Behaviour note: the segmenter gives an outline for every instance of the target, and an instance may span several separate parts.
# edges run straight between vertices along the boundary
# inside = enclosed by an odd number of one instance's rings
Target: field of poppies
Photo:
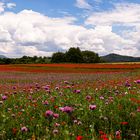
[[[74,140],[140,140],[140,64],[115,64],[111,65],[107,64],[99,65],[101,64],[91,65],[76,65],[72,64],[68,65],[64,64],[56,65],[4,65],[0,66],[0,140]]]

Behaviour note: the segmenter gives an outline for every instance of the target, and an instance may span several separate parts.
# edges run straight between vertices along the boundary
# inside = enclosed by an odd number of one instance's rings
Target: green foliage
[[[76,48],[70,48],[66,53],[66,58],[67,62],[76,63],[82,63],[83,61],[83,57],[80,49],[78,47]]]
[[[81,51],[79,47],[75,48],[74,47],[70,48],[67,52],[63,53],[64,52],[59,52],[53,53],[52,57],[42,57],[34,56],[32,57],[28,56],[24,56],[20,58],[7,58],[1,57],[0,60],[0,64],[37,64],[41,63],[39,64],[52,63],[98,63],[103,62],[100,58],[97,53],[91,51],[85,50],[87,51]]]
[[[65,53],[60,52],[56,52],[58,53],[54,53],[52,56],[51,61],[53,63],[59,63],[66,62],[66,60]]]
[[[27,56],[23,56],[22,58],[0,58],[0,64],[30,64],[35,63],[35,64],[39,63],[43,64],[44,63],[50,63],[51,59],[50,57],[39,57],[35,56],[31,57]]]
[[[81,51],[78,47],[76,48],[70,48],[66,53],[58,52],[53,54],[52,57],[51,62],[54,63],[62,63],[66,62],[71,63],[97,63],[101,62],[100,58],[97,53],[90,51]]]
[[[82,51],[82,55],[83,57],[84,63],[96,63],[100,62],[100,58],[99,58],[98,54],[95,53],[91,51]]]

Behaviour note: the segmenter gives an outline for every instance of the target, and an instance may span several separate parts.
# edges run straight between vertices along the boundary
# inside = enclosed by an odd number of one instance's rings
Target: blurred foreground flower
[[[136,80],[136,83],[139,84],[140,84],[140,80]]]
[[[22,133],[23,132],[27,132],[28,130],[29,129],[25,126],[21,128]]]
[[[83,138],[83,136],[77,136],[76,140],[82,140]]]
[[[122,125],[127,125],[129,123],[127,122],[121,122]]]
[[[48,109],[45,113],[45,117],[52,117],[53,115],[53,111],[49,110]]]
[[[66,107],[60,107],[59,110],[63,111],[61,112],[71,113],[73,110],[73,108],[68,106],[64,106]]]
[[[96,109],[96,105],[89,105],[89,109],[91,110],[95,110]]]
[[[5,96],[4,94],[2,97],[2,100],[6,100],[7,98],[6,94]]]

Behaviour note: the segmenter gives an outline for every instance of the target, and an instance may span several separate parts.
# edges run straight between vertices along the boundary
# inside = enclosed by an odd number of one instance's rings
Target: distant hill
[[[111,54],[104,56],[101,57],[104,61],[109,62],[140,62],[140,57],[136,57],[128,56],[120,55],[112,53]]]
[[[0,58],[8,58],[6,56],[2,55],[0,55]]]

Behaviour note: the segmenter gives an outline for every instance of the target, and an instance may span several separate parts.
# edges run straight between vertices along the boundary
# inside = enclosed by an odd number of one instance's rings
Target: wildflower
[[[96,105],[89,105],[89,109],[91,110],[95,110],[96,109]]]
[[[67,106],[63,107],[60,107],[59,110],[63,112],[70,113],[74,110],[72,109],[74,108]]]
[[[3,104],[3,101],[0,101],[0,104]]]
[[[22,133],[23,132],[27,132],[28,130],[29,129],[25,126],[21,128]]]
[[[16,128],[12,128],[12,132],[15,136],[17,132],[17,129]]]
[[[74,90],[75,93],[80,93],[82,91],[78,90]]]
[[[6,100],[8,97],[5,95],[3,95],[2,98],[2,100]]]
[[[52,117],[53,115],[53,111],[49,110],[48,109],[45,113],[45,117]]]
[[[29,96],[28,99],[31,100],[33,99],[32,96]]]
[[[53,116],[54,118],[58,118],[59,116],[59,114],[54,113]]]
[[[131,85],[127,80],[125,84],[126,87],[130,87]]]
[[[59,131],[56,129],[54,129],[53,132],[53,134],[58,134]]]
[[[14,90],[18,88],[15,86],[12,87],[13,91]]]
[[[127,122],[121,122],[122,125],[127,125],[129,123]]]
[[[59,123],[55,123],[54,125],[55,127],[59,127],[61,125]]]
[[[136,118],[136,115],[133,111],[132,113],[131,111],[130,116],[134,118],[135,116]],[[138,110],[137,109],[137,111],[138,111]]]
[[[101,130],[99,130],[99,134],[101,134],[101,135],[105,133]]]
[[[137,110],[137,112],[140,112],[140,107],[138,107]]]
[[[59,110],[63,112],[64,112],[64,107],[60,107]]]
[[[89,95],[87,95],[86,98],[86,100],[91,100],[92,97]]]
[[[44,101],[43,103],[44,105],[48,105],[49,104],[48,101]]]
[[[66,88],[68,88],[68,89],[72,87],[69,85],[67,85]]]
[[[103,100],[105,98],[102,96],[100,96],[100,99]]]
[[[11,115],[14,119],[15,115],[15,114],[11,114]]]
[[[64,81],[65,84],[69,84],[69,82],[68,81]]]
[[[140,80],[136,80],[136,83],[139,84],[140,84]]]
[[[109,104],[108,100],[106,103],[105,101],[105,105],[108,105]]]
[[[80,125],[83,123],[80,121],[79,120],[77,124]]]
[[[83,138],[83,136],[77,136],[76,140],[82,140]]]
[[[114,98],[113,97],[109,97],[109,100],[113,101]]]
[[[73,110],[73,108],[68,106],[65,106],[64,108],[64,112],[69,113],[71,113]]]
[[[48,85],[47,84],[44,88],[46,91],[50,89],[50,86]]]
[[[64,121],[60,124],[62,125],[66,125],[66,122]]]
[[[104,140],[110,140],[108,139],[106,134],[103,134],[99,137]]]
[[[55,90],[59,90],[59,87],[55,87]]]
[[[45,91],[49,93],[50,93],[52,92],[48,89],[48,90]]]
[[[116,139],[120,139],[121,137],[121,133],[119,129],[117,132],[116,130],[115,136],[116,134]]]
[[[76,124],[78,123],[78,120],[76,120],[72,121]]]
[[[14,90],[13,94],[17,94],[16,90],[15,92]]]

